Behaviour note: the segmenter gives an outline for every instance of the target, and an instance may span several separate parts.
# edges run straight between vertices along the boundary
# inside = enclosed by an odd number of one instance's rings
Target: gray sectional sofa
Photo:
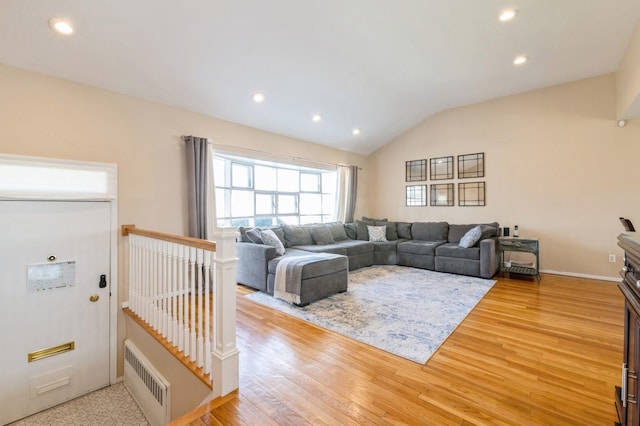
[[[240,228],[240,240],[237,245],[238,259],[237,282],[273,295],[276,264],[283,258],[314,253],[327,253],[335,255],[333,261],[327,260],[322,264],[304,269],[302,280],[320,281],[333,288],[332,293],[346,290],[344,283],[347,262],[337,262],[336,257],[345,256],[348,261],[348,270],[355,270],[363,267],[382,264],[401,265],[443,272],[490,278],[498,271],[499,261],[497,240],[499,227],[498,223],[458,225],[445,222],[398,222],[370,219],[347,224],[335,223],[293,226],[287,225],[271,228],[284,247],[284,255],[277,254],[276,247],[263,243],[260,230]],[[460,241],[473,228],[475,233],[481,232],[478,241],[468,248],[460,246]],[[382,227],[377,229],[385,232],[386,241],[370,241],[369,226]],[[327,296],[320,294],[309,295],[304,304]]]

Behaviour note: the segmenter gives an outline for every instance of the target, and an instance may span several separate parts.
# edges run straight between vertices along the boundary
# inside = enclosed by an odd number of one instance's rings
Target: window
[[[263,161],[250,158],[219,154],[214,156],[214,176],[216,187],[216,210],[218,225],[223,226],[269,226],[281,224],[297,224],[327,222],[334,220],[336,181],[336,170],[315,169],[293,165]]]

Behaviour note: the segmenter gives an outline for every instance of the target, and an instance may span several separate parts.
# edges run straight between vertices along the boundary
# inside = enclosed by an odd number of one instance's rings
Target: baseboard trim
[[[541,273],[545,273],[549,274],[574,277],[590,279],[598,280],[607,281],[617,282],[621,280],[620,277],[612,277],[595,275],[578,273],[569,272],[565,272],[550,270],[541,270]]]

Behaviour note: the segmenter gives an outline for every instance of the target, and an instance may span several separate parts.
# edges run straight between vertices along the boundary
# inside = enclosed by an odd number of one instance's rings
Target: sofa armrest
[[[492,238],[484,239],[479,242],[480,250],[480,276],[484,278],[492,278],[497,272],[499,268],[499,264],[500,260],[498,238],[493,236]]]
[[[238,242],[236,246],[238,259],[237,270],[237,279],[238,283],[246,285],[261,291],[267,291],[268,262],[277,256],[274,246],[242,242]]]

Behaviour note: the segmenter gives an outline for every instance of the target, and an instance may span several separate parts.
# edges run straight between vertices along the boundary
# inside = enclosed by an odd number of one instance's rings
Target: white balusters
[[[129,308],[133,312],[199,367],[203,368],[204,374],[210,374],[221,394],[226,394],[237,387],[238,372],[237,349],[235,345],[235,229],[225,228],[216,233],[217,245],[216,251],[210,250],[191,245],[191,241],[175,242],[181,237],[166,239],[161,236],[157,239],[147,235],[156,233],[131,229],[129,233]]]

